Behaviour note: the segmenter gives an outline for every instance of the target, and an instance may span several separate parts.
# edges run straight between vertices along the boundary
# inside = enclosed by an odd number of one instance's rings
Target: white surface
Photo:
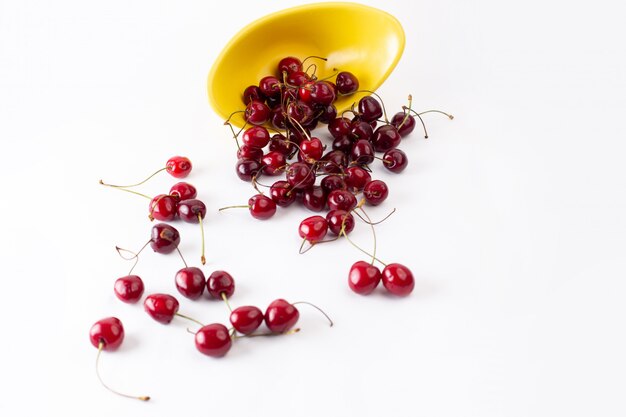
[[[414,295],[400,300],[377,294],[365,298],[349,293],[345,273],[362,256],[345,242],[319,247],[299,257],[296,226],[308,214],[303,208],[283,211],[269,222],[253,221],[244,210],[218,214],[217,207],[246,202],[253,190],[234,176],[234,145],[205,98],[205,76],[219,50],[242,25],[269,12],[302,3],[298,1],[254,2],[0,1],[0,139],[2,146],[2,303],[3,331],[0,346],[0,415],[134,415],[379,416],[616,416],[625,414],[626,220],[623,114],[626,109],[623,13],[617,2],[379,1],[365,1],[397,15],[406,29],[407,48],[395,72],[379,91],[390,107],[399,107],[411,92],[417,109],[442,108],[456,115],[454,122],[432,115],[427,119],[432,139],[425,141],[415,134],[403,144],[411,165],[402,176],[379,174],[392,188],[387,204],[370,212],[376,219],[395,206],[398,213],[378,228],[380,258],[409,264],[418,279]],[[188,155],[196,165],[190,179],[210,209],[206,225],[209,263],[203,270],[227,269],[237,278],[236,305],[255,304],[263,308],[276,297],[317,302],[337,321],[333,329],[315,311],[301,307],[301,334],[288,337],[237,342],[226,358],[215,360],[198,354],[182,320],[165,327],[150,320],[139,305],[127,306],[115,300],[111,284],[129,268],[113,250],[115,245],[138,249],[149,236],[144,200],[97,186],[98,178],[120,183],[141,178],[175,154]],[[93,321],[114,314],[125,322],[127,338],[120,351],[102,356],[103,378],[122,391],[153,396],[148,404],[116,397],[99,386],[93,367],[96,352],[86,337]],[[173,276],[180,260],[146,253],[137,267],[150,292],[174,292]],[[213,301],[191,302],[180,297],[181,311],[205,321],[227,321],[226,307]],[[181,224],[184,254],[195,263],[198,230]],[[166,190],[173,181],[164,175],[145,187],[150,194]],[[353,237],[368,247],[371,235],[363,226]]]

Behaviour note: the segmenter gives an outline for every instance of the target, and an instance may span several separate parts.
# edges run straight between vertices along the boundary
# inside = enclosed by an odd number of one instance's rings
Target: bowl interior
[[[208,78],[208,97],[213,108],[219,116],[225,119],[233,112],[244,109],[242,93],[247,86],[257,84],[261,78],[267,75],[276,75],[278,62],[285,56],[295,56],[301,59],[314,55],[327,58],[327,61],[310,58],[304,67],[314,63],[317,67],[315,76],[322,78],[332,75],[338,70],[351,72],[356,75],[363,90],[376,90],[395,67],[403,52],[405,41],[404,32],[399,22],[390,14],[374,8],[352,3],[318,3],[288,9],[268,15],[244,27],[226,46],[213,65]],[[347,109],[364,94],[339,97],[335,104],[339,112]],[[243,117],[238,116],[231,119],[232,123],[240,127],[244,124]]]

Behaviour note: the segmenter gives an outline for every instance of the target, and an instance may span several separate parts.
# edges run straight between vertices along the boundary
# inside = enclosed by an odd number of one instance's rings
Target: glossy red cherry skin
[[[300,161],[304,161],[310,163],[317,161],[323,156],[324,146],[320,139],[314,137],[309,140],[305,140],[300,143],[300,151],[298,155]]]
[[[265,100],[265,97],[258,86],[252,85],[246,88],[243,93],[243,100],[244,104],[248,104],[250,101],[254,100],[261,101],[261,102]]]
[[[270,110],[266,104],[260,101],[255,100],[251,100],[247,105],[244,113],[244,117],[247,122],[254,125],[261,125],[265,123],[269,120],[270,114]]]
[[[158,253],[165,254],[171,253],[173,251],[177,248],[180,242],[180,234],[175,228],[165,223],[158,223],[153,226],[151,230],[151,236],[150,245],[153,250]]]
[[[331,233],[338,235],[341,231],[343,225],[345,234],[348,234],[354,229],[355,223],[353,216],[345,210],[332,210],[327,213],[326,218],[328,224],[328,228]]]
[[[349,190],[358,191],[362,190],[365,186],[371,179],[371,175],[366,170],[359,166],[353,166],[345,170],[345,176],[344,180]]]
[[[351,94],[358,90],[359,86],[358,80],[356,76],[350,72],[343,71],[337,74],[336,81],[336,86],[339,93],[344,95]]]
[[[281,83],[279,79],[273,76],[266,76],[261,79],[259,83],[259,87],[262,93],[267,97],[275,97],[280,95],[281,91]]]
[[[341,176],[332,174],[334,175],[328,175],[324,177],[320,183],[321,187],[327,192],[327,194],[337,189],[347,190],[347,186],[345,182]]]
[[[126,303],[135,303],[139,301],[144,291],[144,284],[140,277],[136,275],[129,275],[127,276],[121,277],[116,280],[114,286],[114,292],[118,299]]]
[[[327,202],[329,209],[334,210],[340,210],[351,211],[357,205],[357,201],[355,196],[350,191],[338,189],[333,191],[329,194],[327,198]]]
[[[276,151],[281,153],[287,157],[295,152],[296,148],[295,144],[287,139],[284,135],[280,134],[274,134],[271,139],[269,145],[269,151]]]
[[[186,182],[180,182],[173,185],[170,189],[169,195],[173,197],[177,202],[181,200],[193,199],[197,196],[197,192],[196,188],[192,185]]]
[[[192,164],[189,158],[180,156],[174,156],[167,161],[166,166],[166,171],[171,175],[176,178],[183,178],[187,177],[192,169]]]
[[[197,350],[208,356],[215,357],[223,357],[230,349],[232,345],[232,341],[227,328],[223,324],[215,323],[204,326],[197,331],[195,335],[195,343]]]
[[[392,125],[396,127],[401,137],[405,137],[413,131],[416,125],[415,119],[412,115],[401,112],[397,112],[392,118],[390,122]]]
[[[324,81],[318,81],[313,84],[311,88],[310,97],[311,102],[321,105],[328,105],[332,104],[335,100],[335,93],[334,89],[328,82]]]
[[[363,190],[363,195],[367,203],[374,206],[381,204],[388,196],[389,191],[386,183],[380,180],[373,180],[368,182],[365,186]]]
[[[286,128],[287,124],[286,114],[281,106],[279,105],[271,109],[270,118],[270,122],[272,126],[276,129],[280,130],[284,130]]]
[[[161,221],[171,221],[175,219],[177,212],[177,202],[175,198],[171,196],[164,194],[159,194],[152,199],[149,206],[149,215],[151,219],[155,219]]]
[[[332,145],[332,149],[340,151],[346,154],[350,152],[353,146],[353,139],[350,139],[352,138],[345,136],[347,137],[343,137],[339,138],[333,140]]]
[[[396,173],[400,173],[406,168],[408,164],[408,160],[406,154],[401,150],[396,148],[388,151],[383,155],[383,164],[385,168],[392,172]]]
[[[262,164],[262,170],[263,174],[272,175],[280,175],[286,168],[287,161],[286,157],[283,153],[276,151],[271,151],[264,155],[261,160]]]
[[[222,299],[222,294],[223,292],[228,299],[234,294],[235,288],[235,283],[233,278],[227,271],[217,270],[212,273],[208,278],[206,284],[208,292],[210,296],[216,299]]]
[[[179,307],[179,303],[176,298],[168,294],[150,294],[144,301],[144,310],[156,321],[163,324],[169,324],[172,320],[174,316],[178,311]]]
[[[284,72],[288,74],[295,72],[302,71],[303,68],[301,60],[299,58],[291,56],[283,58],[279,61],[278,66],[278,73],[281,74]]]
[[[337,117],[337,111],[336,107],[332,104],[329,105],[316,107],[319,113],[318,119],[320,123],[328,124]]]
[[[334,173],[332,174],[342,173],[343,168],[347,166],[347,156],[343,151],[339,150],[334,150],[327,153],[322,157],[322,161],[321,165],[322,169],[325,173]]]
[[[400,296],[405,296],[409,294],[413,291],[415,285],[414,278],[410,270],[406,266],[396,263],[389,264],[382,270],[382,281],[385,288],[392,294]]]
[[[271,332],[276,333],[284,333],[293,327],[299,319],[299,312],[294,306],[283,299],[278,299],[270,303],[265,313],[264,318],[266,325]]]
[[[377,287],[382,278],[382,275],[380,271],[376,266],[364,261],[359,261],[352,265],[349,274],[348,282],[351,290],[358,294],[364,295],[369,294]]]
[[[371,142],[365,139],[360,139],[353,144],[350,153],[350,158],[352,162],[358,165],[366,165],[370,164],[374,161],[375,157],[375,152]]]
[[[305,189],[313,185],[315,181],[315,174],[309,165],[303,162],[296,162],[288,166],[286,173],[286,179],[291,186],[296,190],[301,189]]]
[[[204,273],[198,267],[185,267],[178,271],[175,276],[175,283],[176,287],[181,294],[187,298],[194,300],[200,298],[204,291],[206,280]]]
[[[322,240],[325,236],[328,229],[328,225],[326,220],[323,216],[315,215],[317,216],[312,216],[305,219],[300,223],[299,230],[299,235],[311,243],[315,243]]]
[[[256,160],[250,159],[239,159],[236,164],[236,171],[238,176],[241,180],[250,182],[254,176],[258,174],[262,166],[260,162]]]
[[[269,143],[270,139],[270,135],[267,129],[261,126],[252,126],[244,131],[242,135],[242,142],[246,145],[258,148],[263,148]]]
[[[360,99],[358,105],[358,111],[361,119],[368,122],[374,121],[382,117],[383,113],[381,105],[373,96],[367,96]]]
[[[256,194],[248,200],[249,211],[254,218],[261,220],[266,220],[272,217],[276,212],[276,203],[270,198],[264,195],[260,194]]]
[[[264,319],[264,314],[260,309],[254,306],[242,306],[233,310],[230,315],[230,322],[237,332],[247,335],[253,333],[262,323]]]
[[[121,321],[115,317],[109,317],[100,320],[93,324],[89,333],[91,343],[94,347],[99,348],[100,343],[103,343],[102,349],[108,351],[114,351],[120,346],[124,338],[124,329]]]
[[[302,204],[308,209],[312,211],[317,212],[324,210],[326,206],[326,200],[327,194],[322,187],[317,185],[314,185],[304,190],[303,195],[303,199]]]
[[[289,74],[286,79],[287,84],[290,86],[298,87],[310,81],[308,74],[303,71],[296,71]],[[297,89],[293,89],[290,95],[297,99]]]
[[[263,156],[263,149],[244,144],[239,147],[237,154],[237,159],[249,159],[257,161],[261,160]]]
[[[398,131],[395,126],[391,125],[382,125],[374,131],[374,134],[372,138],[372,142],[374,149],[378,152],[386,152],[391,149],[395,148],[399,145],[401,141],[401,137]]]
[[[302,125],[306,124],[308,122],[313,119],[315,113],[312,107],[308,104],[304,102],[300,101],[292,101],[287,104],[286,111],[289,120],[294,120]]]
[[[369,141],[373,138],[374,131],[372,127],[369,123],[364,121],[357,118],[352,121],[351,124],[350,136],[354,141],[364,139]]]
[[[292,187],[288,182],[283,180],[279,180],[274,183],[270,188],[270,193],[271,199],[275,202],[277,206],[284,207],[288,207],[295,201],[296,197],[296,193],[292,191]]]
[[[199,216],[203,219],[206,214],[206,206],[201,200],[195,199],[189,199],[187,200],[183,200],[178,203],[178,216],[186,222],[191,223],[199,223]]]
[[[347,118],[342,117],[332,120],[328,125],[328,129],[334,139],[338,139],[342,137],[348,137],[351,132],[351,121]]]

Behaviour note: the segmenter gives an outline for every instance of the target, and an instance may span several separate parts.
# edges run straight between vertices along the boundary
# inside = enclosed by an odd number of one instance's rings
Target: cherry
[[[289,73],[286,79],[286,83],[291,86],[299,87],[310,80],[308,74],[302,71],[294,71]],[[290,92],[294,99],[298,98],[297,97],[297,90],[293,88]]]
[[[303,205],[310,210],[317,212],[321,211],[325,208],[326,204],[326,193],[322,186],[314,185],[304,190],[303,195]]]
[[[157,223],[152,227],[150,245],[153,250],[158,253],[167,254],[177,249],[178,245],[180,242],[180,234],[175,228],[165,223]]]
[[[390,122],[398,131],[401,137],[405,137],[413,131],[416,125],[415,118],[411,114],[403,112],[397,112],[392,118]]]
[[[344,180],[349,190],[358,191],[362,190],[365,186],[365,184],[371,180],[371,176],[368,171],[359,166],[351,166],[345,170],[345,176]]]
[[[197,196],[197,192],[196,188],[192,185],[188,183],[184,182],[180,182],[173,185],[170,189],[169,195],[173,197],[175,200],[177,202],[181,200],[193,199]]]
[[[353,146],[353,141],[350,137],[346,136],[339,138],[333,140],[332,145],[333,150],[337,150],[347,154],[348,153],[350,152]]]
[[[247,122],[254,125],[261,125],[265,123],[269,120],[270,114],[270,110],[267,105],[260,101],[256,100],[251,100],[247,105],[244,113],[244,117]]]
[[[399,145],[401,141],[401,137],[398,131],[395,126],[391,125],[382,125],[374,131],[374,134],[372,138],[372,142],[375,150],[378,152],[386,152],[391,149],[395,148]]]
[[[287,104],[286,108],[286,112],[288,120],[296,122],[300,124],[304,124],[314,118],[314,112],[312,107],[306,103],[302,101],[292,101]]]
[[[296,149],[295,143],[288,141],[286,137],[281,134],[276,134],[272,136],[269,145],[269,151],[276,151],[281,153],[286,156],[291,155]]]
[[[311,131],[305,126],[302,128],[299,127],[295,128],[290,124],[288,127],[288,139],[299,144],[301,142],[310,138]]]
[[[322,170],[327,173],[342,173],[343,167],[347,166],[347,156],[343,151],[339,150],[334,150],[327,153],[323,156],[321,161],[323,162],[322,166]]]
[[[347,71],[343,71],[337,74],[336,81],[336,86],[337,90],[340,94],[345,95],[351,94],[358,90],[359,86],[359,82],[355,75]]]
[[[373,162],[375,158],[375,153],[374,149],[372,145],[368,140],[364,139],[360,139],[353,144],[350,153],[350,158],[352,162],[358,165],[367,165]]]
[[[341,189],[346,190],[347,186],[344,181],[342,177],[338,175],[332,174],[333,175],[328,175],[323,178],[320,183],[321,187],[325,190],[327,194],[336,189]]]
[[[186,157],[178,156],[174,156],[169,159],[166,164],[166,171],[171,175],[176,178],[183,178],[187,177],[192,169],[192,164],[190,160]]]
[[[144,290],[144,284],[140,277],[136,275],[127,275],[116,280],[114,286],[114,292],[118,299],[127,303],[134,303],[140,300]]]
[[[270,304],[266,310],[264,317],[265,322],[270,331],[274,333],[284,333],[293,327],[299,319],[299,313],[296,307],[283,299],[277,299],[270,303]]]
[[[404,170],[408,164],[408,160],[406,155],[401,149],[394,148],[384,153],[382,160],[383,160],[383,164],[390,172],[398,173]]]
[[[230,349],[232,345],[232,341],[227,328],[223,324],[215,323],[204,326],[197,331],[195,335],[195,344],[197,349],[202,353],[208,356],[215,357],[223,357]]]
[[[263,148],[269,143],[270,139],[270,135],[267,129],[262,126],[252,126],[244,131],[242,135],[242,142],[246,145],[258,148]]]
[[[354,140],[366,139],[368,141],[372,139],[374,132],[372,126],[368,122],[355,118],[351,123],[350,133],[350,137]]]
[[[392,263],[385,266],[382,272],[382,280],[383,284],[388,291],[394,295],[405,296],[409,294],[413,291],[415,283],[414,278],[410,270],[404,265],[396,263]]]
[[[355,293],[363,295],[370,294],[378,285],[382,277],[380,270],[376,266],[364,261],[358,261],[352,265],[351,269],[350,269],[348,282],[350,287]]]
[[[176,287],[181,294],[187,298],[194,300],[200,298],[204,291],[206,281],[204,273],[198,267],[185,267],[178,271],[175,276],[175,281]]]
[[[171,196],[163,194],[159,194],[152,199],[149,206],[149,216],[151,220],[156,219],[162,221],[170,221],[175,219],[177,210],[177,202],[175,198]]]
[[[236,171],[239,178],[244,181],[251,181],[254,176],[256,176],[261,168],[261,164],[259,161],[251,159],[239,159],[236,164]]]
[[[340,235],[342,227],[343,227],[346,234],[351,232],[354,229],[355,223],[353,216],[348,212],[344,210],[332,210],[327,213],[326,218],[330,232],[336,235]]]
[[[244,104],[248,104],[250,101],[254,100],[261,101],[261,102],[265,100],[265,97],[261,90],[258,86],[252,85],[246,88],[243,93],[243,98]]]
[[[259,83],[259,87],[262,93],[267,97],[275,97],[280,95],[281,91],[281,84],[280,80],[273,76],[266,76],[261,79]]]
[[[261,160],[262,164],[262,173],[269,175],[277,175],[281,174],[284,170],[287,163],[286,156],[282,153],[278,151],[271,151],[264,155]]]
[[[189,199],[187,200],[183,200],[178,203],[178,214],[181,219],[189,223],[198,223],[200,219],[204,218],[206,214],[206,206],[201,200],[195,199]]]
[[[328,105],[332,104],[335,100],[335,92],[333,87],[326,81],[318,81],[311,86],[310,97],[311,102],[322,105]]]
[[[286,179],[291,186],[295,189],[305,189],[309,187],[314,184],[315,180],[315,175],[310,166],[303,162],[297,162],[292,164],[287,168],[286,175]]]
[[[370,96],[365,96],[359,100],[358,107],[358,111],[360,116],[363,121],[369,122],[374,121],[382,117],[383,111],[381,105],[374,97]]]
[[[338,189],[329,193],[327,200],[328,205],[331,210],[341,210],[350,211],[356,207],[357,203],[356,197],[350,192],[346,190]]]
[[[368,182],[365,186],[363,190],[363,195],[367,203],[374,206],[381,204],[387,197],[389,192],[386,183],[380,180],[373,180]]]
[[[124,338],[124,328],[121,321],[115,317],[109,317],[100,320],[93,324],[89,332],[90,340],[93,346],[99,349],[109,351],[113,351],[119,348]]]
[[[271,111],[270,118],[270,122],[275,129],[284,130],[286,127],[286,115],[281,105],[274,107]]]
[[[206,284],[208,293],[212,297],[216,299],[230,298],[233,294],[235,290],[235,284],[234,280],[230,274],[225,271],[217,270],[212,273],[208,278]]]
[[[179,303],[176,298],[168,294],[150,294],[144,301],[144,310],[156,321],[163,324],[169,324],[178,311],[179,307]]]
[[[328,125],[328,129],[333,138],[337,139],[343,137],[349,136],[351,132],[351,121],[347,118],[342,117],[333,119]]]
[[[271,218],[275,214],[276,210],[276,203],[270,198],[262,194],[258,194],[253,196],[248,200],[249,210],[252,216],[257,219],[264,220]]]
[[[333,120],[335,119],[337,115],[337,111],[336,107],[332,104],[324,106],[321,106],[318,110],[320,113],[318,118],[319,122],[323,123],[328,124]]]
[[[328,224],[325,218],[321,216],[317,215],[316,216],[312,216],[305,219],[300,223],[299,230],[299,235],[303,238],[311,243],[315,243],[321,241],[325,236],[327,232],[328,228]]]
[[[283,58],[279,61],[278,66],[278,73],[281,74],[285,72],[288,74],[295,72],[299,72],[303,70],[302,62],[297,57],[290,56]]]
[[[302,84],[298,90],[298,97],[300,101],[305,102],[310,102],[311,100],[311,93],[313,86],[315,83],[313,81],[309,81]]]
[[[230,315],[230,322],[237,332],[247,335],[253,333],[261,324],[264,320],[264,314],[260,309],[254,306],[242,306],[233,310]]]
[[[317,161],[323,156],[324,146],[319,138],[314,137],[309,140],[305,140],[300,143],[300,150],[298,156],[300,161],[304,161],[310,163]]]
[[[257,161],[261,160],[263,156],[263,149],[256,147],[250,146],[245,144],[241,145],[237,152],[237,159],[249,159]]]
[[[296,194],[292,191],[292,187],[287,181],[281,180],[275,182],[270,188],[270,195],[273,201],[279,206],[283,207],[287,207],[293,203],[296,198]]]

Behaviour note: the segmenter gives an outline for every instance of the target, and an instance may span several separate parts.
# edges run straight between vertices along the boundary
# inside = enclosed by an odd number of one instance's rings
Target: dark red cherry
[[[276,210],[276,203],[270,198],[262,194],[256,194],[248,200],[249,211],[254,218],[261,220],[265,220],[271,218],[275,214]]]
[[[333,138],[337,139],[343,137],[349,136],[351,132],[351,123],[350,119],[343,117],[333,119],[328,125],[328,129]]]
[[[320,123],[328,124],[337,117],[337,111],[336,107],[332,104],[324,106],[320,106],[317,110],[319,113],[318,119]]]
[[[273,135],[270,141],[269,146],[269,151],[276,151],[281,153],[287,157],[295,152],[296,148],[295,144],[287,139],[284,135],[278,133]]]
[[[353,141],[350,137],[346,136],[344,137],[338,138],[333,140],[332,145],[333,150],[337,150],[343,152],[344,154],[348,154],[351,150],[353,146]]]
[[[265,123],[269,120],[270,114],[270,110],[268,106],[262,102],[257,100],[251,100],[247,105],[244,113],[244,117],[247,122],[254,125],[261,125]]]
[[[358,261],[352,265],[351,269],[350,269],[348,282],[350,287],[355,293],[363,295],[370,294],[378,285],[382,277],[380,270],[376,266],[364,261]]]
[[[394,295],[405,296],[409,294],[413,291],[415,283],[414,278],[410,270],[406,266],[396,263],[389,264],[382,270],[382,280],[383,284],[388,291]]]
[[[250,146],[245,144],[240,146],[237,152],[237,158],[240,159],[252,159],[250,160],[260,161],[263,156],[263,149],[256,147]]]
[[[305,140],[300,143],[300,150],[298,156],[300,161],[304,161],[308,163],[312,163],[319,160],[323,156],[324,146],[320,139],[314,137],[309,140]]]
[[[228,272],[220,270],[216,270],[208,277],[206,285],[208,292],[210,296],[216,299],[222,299],[222,292],[228,299],[232,296],[235,290],[235,283],[233,278]]]
[[[178,203],[178,216],[186,222],[191,223],[199,223],[199,217],[203,219],[206,214],[206,206],[201,200],[195,199],[189,199],[187,200],[183,200]]]
[[[233,310],[230,315],[230,322],[237,332],[247,335],[253,333],[262,323],[264,319],[264,314],[260,309],[254,306],[242,306]]]
[[[408,164],[408,160],[406,154],[400,149],[395,148],[386,152],[383,156],[383,164],[390,172],[398,173],[404,170]]]
[[[97,321],[91,326],[89,334],[91,343],[94,347],[99,348],[102,342],[102,350],[113,351],[117,349],[121,344],[124,338],[124,329],[121,321],[115,317],[109,317]]]
[[[301,60],[296,57],[290,56],[283,58],[279,61],[278,66],[278,73],[281,74],[285,72],[288,74],[295,72],[302,71],[303,68]]]
[[[338,175],[332,174],[333,175],[328,175],[323,178],[320,184],[322,188],[326,191],[327,194],[334,190],[339,189],[347,190],[347,187],[342,177]]]
[[[375,150],[378,152],[386,152],[391,149],[395,148],[399,145],[401,141],[401,137],[398,131],[395,126],[391,125],[383,125],[376,129],[372,138],[372,142]]]
[[[167,161],[166,166],[166,171],[171,175],[176,178],[183,178],[187,177],[192,169],[192,164],[190,160],[186,157],[178,156],[174,156]]]
[[[267,129],[262,126],[252,126],[244,131],[242,135],[242,142],[246,145],[258,148],[263,148],[269,143],[270,139],[270,135]]]
[[[286,179],[289,183],[294,189],[305,189],[309,187],[314,184],[315,180],[315,174],[309,165],[303,162],[297,162],[292,164],[287,168],[286,175]]]
[[[187,298],[194,300],[200,298],[204,291],[206,281],[204,273],[198,267],[185,267],[178,271],[175,276],[175,283],[176,287],[181,294]]]
[[[267,97],[275,97],[281,94],[281,83],[279,79],[273,76],[266,76],[261,79],[259,83],[259,87],[262,93]]]
[[[322,169],[325,173],[331,173],[336,174],[342,172],[344,167],[346,167],[348,163],[346,154],[340,150],[332,150],[324,155],[321,160],[322,161],[321,165]]]
[[[357,206],[357,202],[356,197],[350,191],[338,189],[329,193],[327,198],[327,202],[329,209],[334,210],[341,210],[350,211]]]
[[[310,105],[304,102],[300,101],[293,101],[287,104],[286,109],[287,119],[290,121],[294,121],[301,124],[305,124],[309,121],[313,119],[315,113]]]
[[[363,190],[367,182],[371,181],[371,176],[368,171],[359,166],[351,166],[345,170],[345,175],[344,180],[349,190],[354,191],[358,191]]]
[[[350,158],[352,162],[358,165],[367,165],[373,162],[375,158],[375,153],[374,149],[372,145],[369,141],[364,139],[360,139],[353,144],[350,153]]]
[[[276,299],[267,308],[264,316],[265,322],[269,330],[274,333],[284,333],[293,327],[299,319],[299,312],[294,306],[283,299]]]
[[[336,81],[336,87],[338,92],[343,95],[351,94],[358,90],[359,86],[359,82],[355,75],[347,71],[343,71],[337,74]]]
[[[354,229],[355,223],[353,216],[345,210],[332,210],[327,213],[326,218],[328,225],[328,230],[335,235],[339,235],[343,226],[346,234],[351,232]]]
[[[362,139],[368,140],[372,140],[374,132],[372,127],[369,123],[362,120],[356,119],[351,122],[350,136],[354,141]]]
[[[181,200],[193,199],[197,196],[197,192],[196,188],[192,185],[188,183],[184,182],[180,182],[173,185],[170,189],[169,195],[173,197],[177,202]]]
[[[262,166],[260,162],[256,160],[250,159],[239,159],[236,164],[236,171],[238,176],[241,180],[250,182],[259,172]]]
[[[266,98],[266,102],[265,102],[268,107],[270,111],[270,117],[271,115],[271,111],[277,108],[280,108],[282,104],[281,98],[283,94],[278,94],[277,96],[269,97]]]
[[[286,81],[289,86],[299,87],[305,83],[309,82],[310,78],[306,72],[300,71],[295,71],[288,74],[286,78]],[[294,99],[297,99],[297,89],[293,89],[293,93]]]
[[[314,185],[304,190],[303,195],[303,205],[308,209],[312,211],[317,212],[324,210],[326,206],[326,193],[322,187],[317,185]]]
[[[248,104],[250,101],[254,100],[261,101],[261,102],[265,100],[265,97],[258,86],[252,85],[246,88],[243,93],[243,100],[244,104]]]
[[[374,97],[370,96],[365,96],[359,100],[358,107],[358,111],[360,116],[363,121],[369,122],[374,121],[382,117],[383,113],[381,105]]]
[[[215,323],[204,326],[197,331],[195,335],[195,344],[197,349],[202,353],[208,356],[215,357],[223,357],[230,349],[232,345],[232,341],[227,328],[223,324]]]
[[[171,221],[175,219],[177,212],[177,202],[175,198],[171,196],[164,194],[159,194],[152,199],[149,206],[149,218],[164,221]]]
[[[413,131],[416,125],[415,118],[411,114],[403,112],[397,112],[392,118],[390,122],[398,131],[401,137],[405,137]]]
[[[311,243],[315,243],[322,240],[325,236],[327,232],[328,228],[328,224],[325,218],[321,216],[317,215],[306,218],[302,221],[299,226],[299,235]]]
[[[169,324],[172,320],[174,316],[178,311],[179,307],[179,303],[176,298],[168,294],[150,294],[144,301],[144,309],[154,320],[163,324]]]
[[[287,136],[289,140],[294,142],[299,143],[310,138],[311,134],[310,129],[303,125],[304,130],[299,127],[288,126]]]
[[[276,151],[269,151],[261,160],[263,166],[262,171],[264,174],[271,175],[279,175],[285,170],[287,162],[286,157],[283,153]]]
[[[151,230],[151,236],[150,245],[153,250],[158,253],[167,254],[177,249],[180,242],[180,234],[175,228],[165,223],[158,223],[153,226]]]
[[[270,194],[271,198],[278,206],[283,207],[287,207],[295,201],[296,197],[296,193],[292,191],[292,187],[287,181],[281,180],[275,182],[270,188]]]
[[[368,182],[365,186],[363,190],[363,195],[367,203],[374,206],[381,204],[387,197],[389,192],[386,183],[380,180],[373,180]]]
[[[127,303],[134,303],[140,300],[144,290],[144,284],[140,277],[136,275],[129,275],[116,279],[114,286],[114,292],[118,299]]]
[[[316,104],[323,105],[328,105],[332,104],[335,100],[335,92],[333,87],[326,81],[318,81],[313,84],[311,88],[310,95],[310,101]]]

